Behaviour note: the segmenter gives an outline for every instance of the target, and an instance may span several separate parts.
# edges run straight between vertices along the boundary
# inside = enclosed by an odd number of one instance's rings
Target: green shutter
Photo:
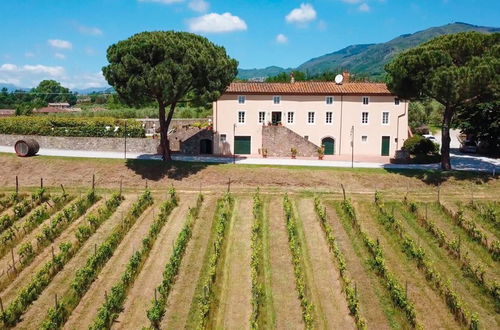
[[[235,136],[235,144],[234,146],[235,154],[250,154],[251,152],[251,137],[249,136]]]

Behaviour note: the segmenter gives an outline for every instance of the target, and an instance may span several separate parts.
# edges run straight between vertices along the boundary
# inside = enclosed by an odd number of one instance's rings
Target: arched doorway
[[[200,140],[200,154],[212,154],[212,141],[209,139],[204,139]]]
[[[335,141],[334,139],[330,137],[325,137],[327,138],[323,138],[321,143],[324,147],[325,151],[324,152],[325,155],[334,155],[335,153]]]

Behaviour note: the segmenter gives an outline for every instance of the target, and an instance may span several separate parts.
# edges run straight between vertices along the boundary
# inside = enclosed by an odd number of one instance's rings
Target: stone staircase
[[[317,151],[319,147],[285,126],[262,126],[262,148],[267,149],[268,156],[281,157],[291,157],[291,148],[297,148],[297,157],[315,157],[318,155]]]

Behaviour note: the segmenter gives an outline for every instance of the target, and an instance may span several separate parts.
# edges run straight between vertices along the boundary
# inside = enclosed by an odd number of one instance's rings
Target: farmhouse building
[[[283,83],[234,82],[213,105],[214,153],[222,155],[240,154],[255,155],[262,154],[263,150],[270,156],[290,156],[291,148],[296,148],[298,156],[317,156],[319,147],[324,146],[325,155],[351,155],[353,142],[355,155],[380,156],[394,156],[396,150],[400,149],[408,136],[408,103],[395,97],[383,83],[349,82],[348,76],[344,76],[344,83],[310,81]]]

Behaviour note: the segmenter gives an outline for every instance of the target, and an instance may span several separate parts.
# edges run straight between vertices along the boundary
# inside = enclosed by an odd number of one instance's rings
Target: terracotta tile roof
[[[341,94],[362,95],[392,95],[385,83],[368,83],[362,82],[337,84],[334,82],[325,82],[309,81],[307,82],[283,83],[242,82],[234,82],[227,88],[226,93],[233,94],[265,94],[288,95],[337,95]]]
[[[65,110],[60,108],[50,107],[43,107],[41,108],[40,108],[33,110],[33,113],[64,113],[69,112]]]
[[[5,115],[3,116],[10,115],[15,115],[16,110],[14,109],[0,109],[0,115]]]

